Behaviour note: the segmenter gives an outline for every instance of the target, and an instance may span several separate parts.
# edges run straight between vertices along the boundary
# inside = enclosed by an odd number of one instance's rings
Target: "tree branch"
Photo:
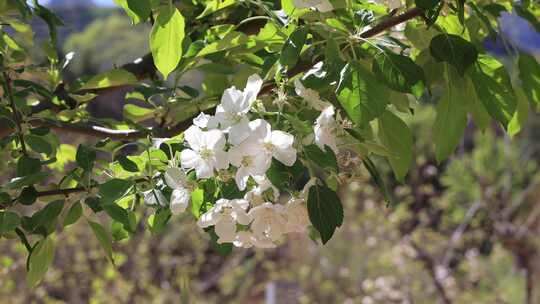
[[[73,124],[67,123],[57,123],[53,124],[45,122],[41,122],[42,125],[61,132],[65,131],[103,138],[107,137],[120,140],[130,140],[143,138],[150,134],[157,137],[172,137],[186,130],[191,124],[191,119],[189,119],[165,129],[148,129],[146,132],[137,130],[118,130],[110,129],[99,126],[91,125],[80,123]],[[397,25],[422,15],[422,11],[417,8],[412,8],[402,14],[390,17],[361,34],[361,38],[369,38],[377,35]],[[156,76],[156,68],[151,54],[147,54],[137,61],[123,65],[121,68],[127,70],[133,74],[140,80]],[[312,68],[315,63],[309,62],[301,62],[288,72],[288,77],[293,77]],[[238,30],[248,34],[252,34],[256,33],[264,26],[265,22],[259,20],[253,24],[247,25],[242,25]],[[277,87],[275,83],[270,83],[262,88],[260,94],[267,94]],[[4,129],[0,131],[0,136],[3,137],[14,131],[10,129]],[[103,92],[119,88],[102,89]]]

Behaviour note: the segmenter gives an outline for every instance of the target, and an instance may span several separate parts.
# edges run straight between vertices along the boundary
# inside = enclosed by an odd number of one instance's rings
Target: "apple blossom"
[[[169,167],[166,171],[164,177],[166,183],[173,191],[171,195],[170,204],[170,209],[173,214],[178,214],[185,211],[190,201],[191,197],[191,193],[189,189],[190,188],[185,174],[180,168],[174,167]]]
[[[210,128],[219,128],[229,133],[229,141],[233,144],[238,144],[249,135],[247,134],[249,119],[244,115],[248,113],[262,86],[263,82],[259,75],[255,74],[249,77],[247,81],[246,87],[243,91],[239,90],[234,86],[225,90],[222,97],[221,102],[216,108],[215,116],[208,119],[207,126]]]
[[[287,166],[292,166],[296,161],[296,150],[293,146],[294,138],[291,134],[281,131],[272,131],[271,126],[267,121],[260,119],[249,122],[250,131],[252,132],[242,145],[243,148],[248,149],[257,149],[260,151],[265,153],[269,158],[273,157]]]
[[[248,216],[254,220],[251,225],[251,229],[256,237],[267,237],[274,242],[280,239],[282,235],[286,232],[285,227],[286,229],[287,220],[284,213],[285,210],[283,205],[274,204],[267,202],[253,208],[249,210]]]
[[[272,241],[272,240],[267,237],[263,236],[256,236],[250,231],[239,231],[237,234],[233,243],[234,246],[244,248],[249,248],[253,247],[260,248],[275,248],[276,246]]]
[[[246,212],[249,205],[248,200],[238,199],[229,200],[227,199],[219,199],[213,207],[201,216],[198,222],[199,227],[204,228],[215,226],[215,233],[220,238],[216,241],[219,243],[230,243],[234,241],[236,236],[236,224],[247,225],[250,223],[251,219]]]
[[[330,106],[324,109],[320,115],[316,120],[314,128],[315,139],[315,143],[324,151],[326,146],[330,147],[336,155],[338,154],[337,141],[336,143],[337,129],[337,123],[334,117],[335,111],[333,106]]]
[[[303,198],[292,198],[285,206],[285,213],[287,221],[285,230],[287,234],[291,232],[305,233],[310,225],[309,215]]]
[[[300,80],[296,79],[294,83],[295,85],[295,90],[296,94],[304,99],[308,104],[309,105],[316,110],[321,111],[322,111],[332,104],[322,101],[317,91],[307,88],[302,84]]]
[[[181,152],[180,158],[182,167],[189,169],[195,169],[198,178],[207,178],[212,177],[214,173],[214,169],[226,169],[228,166],[228,160],[227,153],[223,150],[225,146],[225,138],[222,131],[216,130],[202,131],[198,126],[192,126],[184,132],[185,139],[191,149],[186,149]]]

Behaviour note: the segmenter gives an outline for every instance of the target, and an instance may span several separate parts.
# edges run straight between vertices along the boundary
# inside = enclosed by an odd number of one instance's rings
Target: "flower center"
[[[212,150],[210,149],[204,148],[200,150],[200,155],[202,159],[207,160],[211,158],[214,154]]]
[[[276,147],[275,146],[272,142],[268,141],[265,141],[263,145],[265,149],[269,152],[273,152],[274,151]]]
[[[251,166],[251,165],[253,162],[252,157],[248,155],[244,156],[243,157],[241,163],[241,165],[247,167]]]

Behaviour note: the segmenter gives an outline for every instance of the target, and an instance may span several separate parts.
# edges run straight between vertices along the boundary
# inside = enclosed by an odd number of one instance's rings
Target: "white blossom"
[[[331,3],[327,0],[293,0],[293,3],[295,7],[300,8],[313,8],[323,13],[332,11],[334,9]]]
[[[250,210],[248,214],[253,220],[251,227],[253,233],[256,238],[262,238],[267,237],[273,242],[278,241],[285,232],[287,220],[284,214],[284,205],[274,204],[267,202],[263,204],[255,207]]]
[[[253,176],[264,175],[271,165],[272,156],[288,166],[292,166],[296,160],[296,151],[292,146],[294,140],[293,136],[285,132],[279,131],[272,131],[269,123],[261,119],[257,119],[249,123],[249,136],[239,145],[232,148],[229,152],[230,162],[238,168],[235,179],[240,190],[244,190],[249,176]]]
[[[294,83],[295,85],[295,91],[297,95],[301,97],[313,108],[319,111],[322,111],[327,108],[330,104],[321,100],[321,99],[318,92],[314,90],[307,88],[302,84],[300,80],[296,79]]]
[[[324,109],[320,115],[316,120],[315,127],[314,125],[315,142],[319,148],[324,151],[326,146],[330,147],[336,155],[338,154],[337,141],[336,143],[337,135],[337,129],[338,125],[334,117],[335,111],[333,106],[330,106]]]
[[[219,128],[229,133],[229,142],[235,145],[243,141],[249,134],[249,130],[248,125],[249,121],[246,115],[249,111],[259,92],[262,86],[263,82],[259,75],[255,74],[249,77],[247,81],[246,88],[242,91],[233,86],[233,87],[226,89],[222,97],[220,105],[217,106],[215,116],[209,119],[207,125],[210,128]]]
[[[198,116],[193,119],[193,123],[196,127],[197,126],[202,129],[207,127],[210,120],[211,118],[212,120],[212,116],[201,112]]]
[[[236,224],[248,225],[250,223],[251,219],[246,212],[249,205],[248,201],[241,199],[235,199],[231,200],[225,199],[219,199],[214,206],[200,217],[198,224],[201,228],[206,228],[214,225],[215,232],[218,237],[217,243],[231,243],[235,241],[236,235]]]
[[[227,153],[223,150],[225,146],[225,138],[222,131],[216,130],[202,131],[198,126],[192,126],[184,132],[185,139],[191,149],[186,149],[182,151],[180,157],[182,167],[189,169],[195,169],[198,178],[207,178],[212,177],[214,173],[214,169],[226,169],[228,166],[228,158]]]
[[[301,198],[292,198],[285,206],[285,213],[287,221],[285,231],[287,233],[294,232],[303,233],[307,232],[307,228],[310,226],[310,222],[308,212],[305,204],[305,200]]]
[[[186,174],[179,168],[175,167],[169,167],[166,171],[164,177],[166,183],[173,191],[171,195],[170,204],[170,209],[173,214],[178,214],[185,211],[190,201],[191,197],[191,193]]]

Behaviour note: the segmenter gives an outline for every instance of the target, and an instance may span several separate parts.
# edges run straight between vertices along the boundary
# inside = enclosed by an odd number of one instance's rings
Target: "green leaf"
[[[21,192],[18,200],[21,204],[26,205],[31,205],[35,203],[37,199],[38,195],[38,193],[36,189],[32,186],[26,186]]]
[[[63,226],[66,227],[75,223],[82,215],[83,210],[82,208],[82,204],[78,201],[79,202],[75,202],[69,210],[65,218],[64,219]]]
[[[418,99],[423,93],[424,89],[425,77],[423,69],[408,57],[388,52],[385,52],[374,59],[372,69],[374,74],[378,79],[386,84],[391,88],[397,91],[405,93],[413,93]]]
[[[529,101],[533,105],[540,106],[540,65],[535,58],[527,54],[522,53],[519,57],[519,76],[523,90]]]
[[[382,142],[391,152],[393,156],[389,156],[388,159],[396,177],[401,182],[403,182],[412,162],[412,150],[413,138],[412,133],[408,126],[396,115],[389,111],[386,111],[379,119],[379,136]]]
[[[116,160],[117,160],[122,168],[126,171],[136,173],[134,172],[139,172],[139,169],[136,163],[128,158],[128,157],[124,155],[119,155],[121,156],[118,156]]]
[[[299,58],[302,49],[305,43],[307,37],[308,31],[306,27],[299,27],[292,33],[286,41],[282,49],[280,57],[280,61],[281,65],[290,69],[295,66]]]
[[[145,21],[149,18],[151,11],[151,5],[149,0],[114,0],[115,3],[123,8],[132,20],[134,25]]]
[[[516,110],[513,116],[508,125],[508,134],[512,137],[520,132],[524,126],[527,120],[529,112],[529,104],[525,93],[522,88],[515,84],[514,89],[516,94],[517,100]]]
[[[99,223],[91,221],[87,221],[90,226],[94,234],[98,240],[105,252],[110,261],[114,264],[114,262],[112,254],[112,241],[110,236],[108,233]]]
[[[274,186],[276,186],[279,190],[283,191],[287,189],[290,189],[292,185],[295,185],[299,178],[301,178],[303,174],[305,169],[302,165],[299,159],[293,166],[289,167],[274,159],[273,159],[270,167],[266,174],[268,178]]]
[[[201,57],[212,54],[218,52],[231,49],[239,46],[244,44],[248,41],[248,37],[244,34],[236,31],[228,32],[224,38],[218,41],[211,43],[207,45],[199,51],[192,55],[194,56]]]
[[[152,108],[148,108],[142,107],[132,104],[126,104],[123,109],[123,113],[124,117],[133,121],[138,122],[149,118],[153,118],[155,110]]]
[[[349,63],[343,68],[339,85],[337,91],[337,98],[350,120],[361,127],[365,126],[372,120],[380,116],[385,110],[388,100],[389,93],[387,88],[383,85],[368,71],[364,67],[357,63]]]
[[[341,226],[343,222],[343,208],[340,199],[334,191],[326,186],[315,185],[310,188],[307,203],[309,217],[312,224],[319,232],[321,236],[322,243],[325,244],[330,240],[333,235],[336,228]]]
[[[94,76],[84,83],[78,90],[83,90],[98,89],[112,87],[130,85],[134,85],[138,84],[137,78],[131,73],[123,69],[114,69],[104,73]]]
[[[7,211],[0,211],[0,236],[4,235],[8,232],[12,231],[19,226],[21,221],[18,215],[15,213]]]
[[[125,196],[132,188],[134,183],[132,181],[120,179],[112,179],[100,185],[99,186],[99,194],[101,198],[102,205],[110,204]]]
[[[500,122],[506,128],[512,117],[516,108],[517,100],[511,85],[509,77],[500,63],[493,59],[484,62],[489,64],[484,64],[476,65],[468,71],[471,80],[475,91],[478,98],[492,118]],[[480,62],[484,61],[481,58]]]
[[[46,236],[50,234],[55,230],[56,226],[56,222],[58,217],[62,211],[64,204],[64,200],[57,200],[48,204],[42,209],[35,213],[29,218],[24,216],[22,223],[25,230],[32,233],[37,233]]]
[[[46,237],[37,243],[34,248],[33,248],[28,260],[28,266],[27,281],[30,287],[35,287],[42,279],[46,273],[49,267],[52,263],[54,258],[55,247],[54,242],[51,237]]]
[[[134,232],[136,224],[133,217],[129,213],[129,211],[113,203],[103,204],[102,207],[109,216],[114,220],[122,224],[125,230],[130,232]]]
[[[198,220],[201,215],[201,207],[203,206],[204,202],[204,190],[199,188],[198,188],[191,192],[191,209],[190,207],[191,212],[196,219]]]
[[[166,208],[160,208],[153,214],[148,218],[148,225],[149,223],[150,230],[153,234],[157,234],[161,233],[165,230],[166,226],[172,215],[170,209]]]
[[[41,136],[37,136],[32,134],[29,134],[24,137],[25,143],[33,150],[39,153],[43,153],[49,156],[51,155],[53,151],[53,147],[51,145],[45,138]]]
[[[431,39],[430,50],[432,55],[438,62],[446,62],[454,66],[461,75],[464,75],[465,71],[473,64],[476,62],[478,56],[478,52],[474,45],[459,36],[450,34],[441,34]]]
[[[470,89],[465,78],[461,77],[453,67],[446,65],[445,69],[446,77],[446,85],[444,93],[436,107],[437,116],[433,128],[434,138],[436,149],[436,158],[439,163],[447,158],[453,152],[460,142],[464,132],[467,122],[467,104],[471,98],[469,94]]]
[[[33,158],[26,155],[22,155],[19,159],[17,163],[17,175],[20,176],[24,176],[40,172],[41,170],[41,163],[39,159]]]
[[[176,8],[175,6],[171,5],[160,6],[150,37],[150,46],[154,61],[157,68],[163,75],[165,79],[177,66],[182,56],[182,42],[184,38],[184,18]]]
[[[420,8],[424,10],[430,10],[434,8],[438,5],[441,0],[415,0],[415,5],[419,8]]]
[[[374,182],[383,196],[384,200],[389,204],[393,204],[393,202],[392,197],[391,197],[385,182],[372,160],[369,157],[365,156],[363,158],[363,163],[365,167],[368,171]]]
[[[119,222],[115,221],[112,221],[111,224],[111,234],[114,241],[120,241],[129,237],[129,232],[124,229],[125,228],[123,224]]]
[[[198,16],[197,15],[197,19],[200,19],[216,12],[227,7],[234,5],[237,2],[234,0],[212,0],[206,2],[206,6],[203,12]]]
[[[78,147],[76,154],[76,161],[78,165],[86,171],[90,171],[93,167],[96,157],[96,151],[92,148],[82,144],[81,143]]]
[[[316,165],[324,169],[330,170],[337,173],[338,171],[338,165],[336,157],[333,151],[327,146],[325,146],[325,151],[323,151],[316,145],[310,145],[305,147],[304,146],[304,151],[309,159]]]

